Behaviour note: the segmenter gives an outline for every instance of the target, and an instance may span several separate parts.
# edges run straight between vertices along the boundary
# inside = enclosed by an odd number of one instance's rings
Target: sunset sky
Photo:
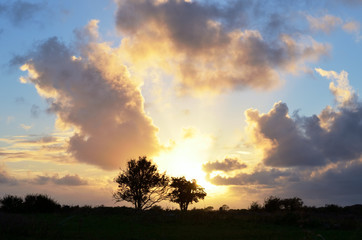
[[[68,0],[58,1],[0,0],[0,197],[9,194],[21,196],[30,193],[48,194],[62,204],[122,206],[112,201],[112,193],[117,187],[113,180],[129,159],[145,155],[171,176],[185,176],[190,180],[195,178],[208,194],[205,200],[191,206],[199,208],[226,204],[233,208],[247,208],[253,200],[262,203],[267,196],[301,197],[307,205],[321,206],[332,203],[342,205],[362,203],[362,103],[358,92],[362,89],[362,0],[304,0],[298,1],[278,0],[274,1],[260,0],[209,1],[203,0]],[[165,201],[162,206],[171,208],[177,206]]]

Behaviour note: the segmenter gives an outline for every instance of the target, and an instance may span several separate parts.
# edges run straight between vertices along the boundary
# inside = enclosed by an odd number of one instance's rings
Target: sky
[[[195,179],[208,193],[207,198],[191,206],[201,208],[226,204],[232,208],[247,208],[253,200],[262,203],[265,198],[272,195],[284,198],[299,197],[309,206],[322,206],[326,204],[350,205],[362,202],[362,103],[358,92],[362,87],[362,61],[362,0],[311,0],[291,1],[241,0],[219,1],[189,0],[66,0],[62,1],[30,0],[0,0],[0,197],[9,194],[21,196],[31,193],[47,194],[62,204],[79,205],[131,206],[126,203],[115,203],[111,196],[117,187],[113,180],[130,159],[146,156],[170,176],[185,176],[188,180]],[[163,202],[162,207],[177,208],[173,203]]]

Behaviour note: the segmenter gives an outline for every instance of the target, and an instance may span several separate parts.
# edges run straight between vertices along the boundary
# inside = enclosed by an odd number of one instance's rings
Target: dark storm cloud
[[[361,187],[362,181],[361,177],[362,173],[362,164],[359,160],[349,164],[340,164],[325,171],[320,172],[316,171],[310,176],[301,181],[290,184],[286,183],[279,191],[287,192],[292,195],[300,196],[310,202],[309,204],[323,205],[327,203],[336,203],[342,205],[350,205],[359,203],[362,196],[362,189]]]
[[[208,173],[215,171],[221,171],[228,172],[230,171],[242,169],[247,167],[248,166],[244,163],[240,163],[238,159],[235,159],[227,158],[222,161],[209,162],[202,165],[203,169],[203,170]]]

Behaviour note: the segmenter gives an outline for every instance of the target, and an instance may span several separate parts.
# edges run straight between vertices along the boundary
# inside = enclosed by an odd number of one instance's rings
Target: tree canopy
[[[170,186],[172,190],[171,189],[171,193],[169,193],[169,197],[170,201],[174,202],[179,204],[180,208],[182,211],[186,211],[189,205],[193,203],[193,202],[197,202],[200,200],[198,199],[203,199],[207,195],[203,188],[197,184],[196,180],[192,179],[194,180],[189,181],[184,177],[172,177],[172,181]]]
[[[132,203],[136,209],[140,210],[145,209],[150,209],[154,205],[159,202],[166,199],[168,195],[167,194],[169,180],[165,173],[161,174],[159,173],[156,165],[152,163],[152,161],[148,160],[146,156],[142,156],[138,160],[132,159],[127,163],[127,169],[120,172],[118,176],[114,180],[118,185],[118,189],[113,195],[116,202],[125,201]]]

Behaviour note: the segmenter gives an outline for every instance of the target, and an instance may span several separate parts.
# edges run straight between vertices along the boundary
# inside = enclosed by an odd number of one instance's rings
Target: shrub
[[[231,208],[227,205],[226,204],[222,205],[219,209],[219,211],[227,211]]]
[[[213,206],[209,206],[204,209],[206,211],[213,211],[214,207]]]
[[[276,211],[281,209],[282,203],[281,199],[277,197],[273,196],[268,197],[270,198],[265,199],[264,204],[264,209],[267,211]]]
[[[150,210],[153,211],[162,211],[163,210],[161,206],[157,205],[155,205],[151,207]]]
[[[249,209],[249,210],[254,211],[258,211],[262,209],[262,207],[258,202],[254,201],[253,201],[250,206]]]
[[[292,198],[282,199],[281,202],[281,207],[286,210],[293,211],[300,209],[303,207],[303,202],[300,198],[296,197]]]
[[[25,197],[24,206],[25,210],[29,212],[42,212],[40,213],[49,212],[54,212],[58,210],[60,210],[61,206],[55,201],[48,196],[46,195],[38,194],[34,194],[36,195],[30,194],[32,195],[28,195]]]
[[[325,210],[328,212],[332,212],[335,213],[340,212],[344,209],[342,207],[335,204],[325,204],[324,209]]]
[[[10,195],[7,195],[0,200],[1,208],[3,211],[10,212],[19,212],[22,210],[23,206],[23,199],[19,197]]]

